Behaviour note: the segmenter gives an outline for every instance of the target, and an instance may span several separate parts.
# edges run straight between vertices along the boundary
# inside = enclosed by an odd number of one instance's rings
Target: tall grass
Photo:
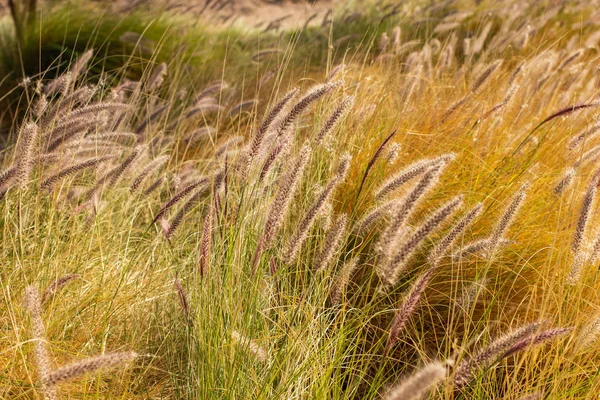
[[[213,28],[220,35],[205,71],[193,75],[194,57],[168,60],[155,55],[138,76],[116,75],[113,82],[96,82],[90,72],[103,55],[84,52],[57,75],[34,76],[22,99],[28,106],[3,153],[0,175],[2,317],[0,394],[2,398],[351,398],[407,398],[482,399],[529,398],[591,399],[597,397],[599,357],[593,349],[598,336],[596,164],[594,130],[598,91],[594,31],[578,21],[593,17],[590,5],[517,3],[498,9],[484,1],[471,12],[451,3],[427,6],[417,2],[400,6],[381,4],[360,8],[354,24],[341,9],[328,29],[313,27],[276,37],[267,34],[259,48],[250,48],[239,29]],[[325,50],[328,66],[300,64],[298,56]],[[348,38],[343,52],[333,45],[342,33],[361,36],[362,45]],[[274,47],[285,51],[268,51],[252,62],[255,52]]]

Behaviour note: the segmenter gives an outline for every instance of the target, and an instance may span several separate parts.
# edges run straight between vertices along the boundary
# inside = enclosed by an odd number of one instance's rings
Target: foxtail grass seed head
[[[49,189],[58,181],[68,176],[72,175],[89,168],[95,167],[100,164],[107,161],[115,158],[115,156],[107,155],[88,159],[82,162],[64,168],[52,175],[43,181],[40,186],[41,189]]]
[[[578,253],[582,244],[585,234],[586,229],[591,213],[592,208],[597,191],[599,177],[596,173],[592,178],[585,193],[581,207],[578,220],[571,245],[571,248],[574,254]]]
[[[582,350],[588,348],[597,341],[600,336],[600,317],[596,317],[583,328],[579,333],[577,337],[577,349]]]
[[[318,133],[315,140],[315,144],[320,145],[327,137],[336,127],[341,121],[350,109],[351,109],[354,102],[354,98],[350,96],[345,96],[342,100],[334,112],[330,115],[328,119]]]
[[[178,277],[179,276],[176,276],[173,283],[176,291],[183,311],[187,319],[188,317],[189,319],[190,313],[189,302],[188,302],[186,293],[181,282]]]
[[[386,355],[390,352],[399,339],[400,334],[406,325],[409,319],[415,310],[422,295],[433,275],[434,269],[432,267],[424,273],[414,282],[409,291],[402,301],[396,313],[393,321],[390,330],[386,346]]]
[[[415,251],[427,236],[436,229],[458,208],[462,205],[462,195],[445,204],[428,217],[422,225],[414,231],[410,237],[400,245],[398,250],[390,257],[389,262],[384,271],[383,279],[386,285],[393,286],[396,284],[400,274],[406,268],[406,264]]]
[[[376,200],[380,200],[400,187],[412,179],[426,172],[436,165],[443,165],[449,162],[455,158],[453,154],[446,154],[434,159],[430,159],[420,160],[410,165],[393,176],[387,181],[376,191],[375,196]]]
[[[59,291],[70,282],[81,277],[79,274],[67,274],[53,281],[51,285],[47,288],[43,295],[41,300],[41,304],[43,304],[52,296]]]
[[[465,230],[481,212],[483,209],[483,204],[480,203],[474,207],[458,221],[442,240],[438,242],[431,252],[428,258],[429,261],[432,266],[437,266],[441,259]]]
[[[527,189],[529,188],[529,184],[525,182],[521,187],[509,205],[496,225],[489,239],[488,248],[490,260],[494,257],[498,245],[501,241],[507,229],[508,229],[521,206],[526,196]]]
[[[167,240],[170,240],[172,236],[183,221],[185,217],[193,208],[196,204],[205,197],[210,190],[209,186],[206,185],[199,188],[184,204],[169,224],[169,228],[166,234]]]
[[[210,264],[210,256],[212,244],[213,218],[213,207],[209,206],[205,216],[198,253],[198,263],[199,267],[200,275],[204,276],[207,272]]]
[[[143,183],[146,178],[151,174],[157,171],[169,160],[169,156],[165,155],[166,156],[161,156],[156,158],[147,164],[134,180],[130,188],[131,192],[136,191]]]
[[[352,278],[352,276],[359,266],[359,258],[355,257],[343,265],[336,277],[330,294],[331,303],[334,305],[340,304],[348,286]]]
[[[152,224],[156,223],[157,221],[165,215],[167,211],[182,200],[188,195],[192,193],[195,189],[199,187],[206,186],[209,184],[209,178],[205,177],[201,177],[188,185],[179,191],[166,202],[159,210],[152,222]]]
[[[254,356],[255,356],[258,361],[263,362],[267,362],[269,357],[267,350],[260,346],[256,341],[249,339],[241,334],[234,330],[231,334],[232,341],[241,348],[244,349]]]
[[[343,241],[348,220],[347,216],[344,214],[337,217],[331,228],[325,238],[325,240],[321,251],[316,258],[314,268],[318,272],[324,270],[328,267]]]
[[[369,229],[383,217],[390,214],[393,209],[397,208],[400,204],[401,200],[397,199],[393,199],[382,204],[374,208],[356,223],[352,233],[355,235],[362,235],[366,234]]]
[[[51,372],[47,378],[46,383],[48,386],[53,387],[61,383],[103,370],[107,370],[125,366],[139,356],[134,352],[120,352],[118,353],[110,353],[103,355],[86,359],[60,368]]]
[[[557,196],[561,194],[570,186],[573,181],[575,176],[575,172],[576,172],[574,168],[569,168],[565,170],[565,171],[559,182],[556,185],[553,190],[553,193]]]
[[[567,276],[567,284],[571,286],[575,285],[580,281],[583,269],[586,263],[587,255],[585,251],[579,250],[574,256],[572,265],[568,275]]]
[[[412,375],[386,393],[384,397],[385,400],[416,400],[421,399],[424,394],[437,385],[446,378],[447,372],[446,367],[440,362],[433,362]]]
[[[475,378],[476,372],[489,366],[515,344],[535,333],[541,326],[542,322],[534,322],[517,329],[509,333],[499,337],[486,346],[480,349],[476,354],[471,357],[463,358],[454,370],[454,383],[457,388],[462,388]]]
[[[314,224],[317,217],[335,189],[344,179],[350,166],[350,156],[346,154],[341,159],[338,165],[335,176],[317,197],[311,208],[306,213],[298,225],[295,232],[290,241],[284,253],[284,261],[288,263],[294,262],[301,248]]]
[[[314,102],[321,98],[341,85],[341,80],[318,85],[309,90],[305,96],[301,98],[299,102],[294,105],[282,120],[277,128],[277,135],[278,137],[282,136],[301,114]]]
[[[166,63],[162,62],[155,69],[147,82],[147,86],[149,91],[154,91],[160,88],[164,81],[167,74],[167,67]]]
[[[41,302],[37,288],[33,286],[27,286],[25,293],[25,306],[30,315],[32,323],[32,334],[34,341],[34,353],[38,370],[39,377],[42,387],[42,391],[46,400],[58,400],[58,397],[52,384],[48,383],[51,373],[50,359],[48,353],[46,342],[46,335],[44,326],[41,315]]]
[[[571,332],[573,328],[570,327],[566,328],[553,328],[543,331],[539,333],[535,333],[518,341],[511,345],[509,349],[503,354],[502,358],[505,358],[511,355],[515,354],[524,350],[531,346],[535,346],[555,339],[565,335]]]
[[[543,393],[541,392],[535,392],[518,398],[517,400],[541,400],[543,397]]]
[[[311,147],[306,143],[301,150],[297,158],[290,164],[288,169],[280,179],[277,192],[273,201],[269,207],[263,235],[266,248],[269,247],[272,241],[277,234],[284,220],[291,203],[310,157],[311,153]]]
[[[436,164],[428,170],[417,184],[401,201],[397,209],[393,210],[393,215],[390,222],[387,227],[380,235],[379,241],[376,246],[378,252],[385,256],[386,258],[391,257],[392,251],[392,246],[397,240],[398,236],[413,210],[426,192],[432,188],[438,181],[443,166]]]
[[[17,184],[23,189],[30,181],[36,159],[36,152],[38,141],[39,130],[37,125],[31,122],[27,122],[20,128],[19,139],[15,151],[16,157],[14,165],[16,170],[15,173]]]

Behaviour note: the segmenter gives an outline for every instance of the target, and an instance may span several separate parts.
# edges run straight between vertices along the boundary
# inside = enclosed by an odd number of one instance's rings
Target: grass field
[[[600,15],[597,2],[425,2],[340,2],[322,23],[279,31],[212,23],[209,13],[199,21],[186,15],[152,11],[117,14],[86,3],[41,6],[19,40],[7,21],[0,35],[2,123],[8,132],[0,163],[0,399],[596,399],[600,390],[600,356],[597,351],[600,328],[600,236],[597,191],[600,181],[600,58]]]

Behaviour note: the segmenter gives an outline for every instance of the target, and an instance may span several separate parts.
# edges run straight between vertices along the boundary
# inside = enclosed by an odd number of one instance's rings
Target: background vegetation
[[[598,259],[600,253],[596,192],[599,183],[598,62],[600,16],[590,2],[412,2],[343,3],[320,22],[266,32],[239,24],[224,26],[163,11],[123,14],[85,3],[42,5],[20,39],[7,15],[0,42],[5,139],[0,174],[0,368],[0,399],[294,398],[591,399],[600,391]]]

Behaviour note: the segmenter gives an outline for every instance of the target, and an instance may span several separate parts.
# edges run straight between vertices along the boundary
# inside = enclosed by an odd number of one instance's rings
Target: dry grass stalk
[[[137,357],[138,357],[138,354],[134,352],[121,352],[117,353],[110,353],[100,356],[89,358],[60,368],[50,373],[46,381],[47,386],[53,387],[61,383],[89,374],[102,370],[113,369],[127,364]]]
[[[406,379],[401,383],[390,390],[384,397],[385,400],[414,400],[421,399],[425,393],[445,379],[447,374],[447,371],[443,364],[439,362],[435,362],[426,366],[416,373]]]
[[[208,211],[206,213],[203,226],[200,243],[199,242],[198,262],[200,275],[203,276],[207,273],[210,262],[210,257],[212,241],[213,221],[213,208],[209,207]]]
[[[345,233],[348,220],[347,216],[344,214],[337,217],[331,228],[325,238],[323,247],[316,259],[314,267],[315,271],[320,272],[328,267],[336,253],[338,251]]]

